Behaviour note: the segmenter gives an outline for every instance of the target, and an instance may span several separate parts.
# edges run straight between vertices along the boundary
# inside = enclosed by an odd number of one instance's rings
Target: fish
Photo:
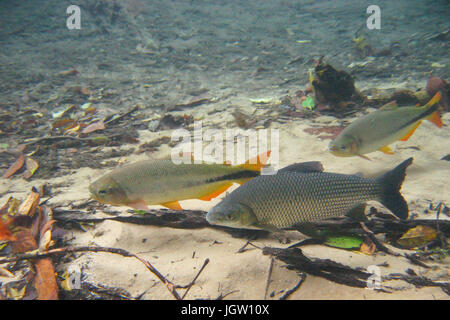
[[[189,199],[198,199],[208,201],[224,192],[235,183],[242,184],[259,175],[267,160],[270,155],[270,150],[240,165],[195,163],[191,164],[176,164],[168,159],[156,159],[140,161],[115,169],[92,183],[88,188],[92,198],[102,203],[119,206],[123,205],[142,210],[148,210],[148,205],[161,205],[174,210],[183,210],[178,201]]]
[[[206,219],[210,224],[234,228],[251,229],[261,229],[271,231],[304,227],[319,221],[335,217],[348,216],[362,222],[367,219],[364,213],[365,206],[367,201],[375,200],[382,204],[400,219],[406,219],[408,215],[408,205],[400,192],[401,186],[406,175],[406,169],[413,162],[413,158],[409,158],[390,171],[376,178],[366,178],[359,175],[354,175],[324,172],[320,162],[300,163],[282,169],[273,175],[262,175],[253,179],[236,189],[207,212]]]
[[[435,124],[437,127],[442,128],[442,121],[438,111],[441,94],[439,91],[427,104],[421,107],[413,106],[399,108],[395,102],[391,102],[385,105],[378,110],[362,117],[354,121],[339,134],[329,145],[329,151],[336,156],[346,157],[355,156],[359,156],[368,159],[365,154],[378,150],[387,154],[394,154],[388,145],[398,140],[407,141],[425,118]]]

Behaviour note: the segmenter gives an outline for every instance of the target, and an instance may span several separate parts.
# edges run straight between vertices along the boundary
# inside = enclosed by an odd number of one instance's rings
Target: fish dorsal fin
[[[421,123],[421,121],[418,121],[416,125],[414,125],[414,126],[404,137],[399,140],[403,141],[407,141],[412,135],[419,126]]]
[[[171,202],[161,203],[161,205],[167,208],[174,210],[183,210],[181,206],[178,201],[173,201]]]
[[[379,110],[385,110],[383,111],[389,110],[393,110],[397,108],[398,108],[398,106],[396,102],[397,101],[392,101],[382,106]]]
[[[281,169],[277,171],[283,173],[288,172],[297,172],[304,173],[319,172],[323,172],[324,170],[322,163],[318,161],[310,161],[312,162],[296,163],[292,164]]]
[[[226,183],[225,183],[218,188],[204,195],[199,198],[198,199],[206,201],[210,201],[211,199],[215,198],[224,192],[230,187],[234,184],[232,182],[228,182]]]
[[[271,153],[270,149],[268,152],[262,153],[256,157],[248,160],[243,164],[239,165],[239,167],[243,168],[243,169],[252,171],[256,171],[260,172],[261,170],[266,164]]]
[[[389,146],[385,146],[381,148],[378,150],[386,154],[393,155],[394,153],[390,147]]]

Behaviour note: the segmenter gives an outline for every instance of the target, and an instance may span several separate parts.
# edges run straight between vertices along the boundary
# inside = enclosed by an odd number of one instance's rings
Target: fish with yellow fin
[[[360,156],[369,159],[362,155],[378,150],[388,154],[394,154],[388,145],[399,140],[404,141],[408,140],[424,119],[429,120],[441,129],[442,123],[438,110],[439,106],[438,103],[441,97],[441,93],[439,91],[426,105],[422,106],[398,107],[395,102],[391,102],[382,107],[378,110],[362,117],[353,122],[340,133],[329,145],[330,152],[337,156],[347,157],[352,156]]]
[[[218,164],[175,164],[170,159],[146,160],[127,165],[114,170],[92,183],[89,187],[91,197],[102,203],[114,205],[125,205],[136,209],[147,210],[149,205],[161,205],[174,210],[182,210],[178,201],[190,199],[211,200],[227,190],[235,182],[241,184],[259,175],[261,170],[265,165],[270,155],[269,151],[240,165]]]

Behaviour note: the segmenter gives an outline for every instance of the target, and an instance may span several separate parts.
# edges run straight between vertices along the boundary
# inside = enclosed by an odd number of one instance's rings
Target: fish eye
[[[104,189],[102,189],[97,192],[101,195],[104,195],[108,192]]]
[[[342,151],[345,151],[346,150],[346,146],[344,145],[342,145],[338,148]]]

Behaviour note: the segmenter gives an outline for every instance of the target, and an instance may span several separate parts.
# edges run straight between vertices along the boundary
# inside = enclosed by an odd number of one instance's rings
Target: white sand
[[[141,255],[146,258],[167,278],[177,284],[188,284],[208,257],[210,262],[188,294],[187,299],[214,299],[220,294],[237,291],[226,298],[233,299],[263,299],[270,260],[270,256],[264,256],[260,250],[251,247],[243,253],[235,253],[247,240],[233,238],[227,233],[208,228],[197,230],[186,230],[137,225],[110,221],[106,221],[89,228],[87,232],[69,231],[68,238],[74,237],[73,245],[95,245],[122,248]],[[374,175],[392,168],[406,158],[414,156],[414,163],[407,171],[407,176],[401,192],[409,203],[411,211],[418,214],[420,218],[434,218],[434,214],[423,214],[430,203],[436,204],[441,201],[450,201],[450,192],[448,186],[450,175],[450,162],[439,160],[449,152],[450,131],[447,124],[441,130],[427,122],[423,123],[409,141],[396,143],[390,146],[396,153],[391,156],[378,152],[370,154],[371,161],[358,158],[337,158],[326,151],[330,140],[321,140],[303,130],[314,125],[337,125],[337,120],[330,117],[322,117],[314,120],[293,119],[283,124],[273,122],[270,128],[280,128],[280,166],[296,162],[320,160],[327,171],[346,173],[361,172],[368,175]],[[74,260],[73,264],[83,266],[82,271],[86,281],[112,287],[122,287],[135,296],[145,292],[143,299],[173,299],[163,284],[137,260],[107,253],[87,253]],[[339,285],[321,278],[308,275],[301,288],[292,295],[290,299],[449,299],[440,288],[432,287],[418,289],[404,282],[391,282],[382,284],[405,288],[390,294]],[[431,271],[410,264],[407,260],[378,253],[372,256],[316,245],[303,247],[304,254],[313,257],[329,258],[350,266],[366,268],[370,265],[388,262],[389,267],[381,267],[382,275],[398,272],[403,273],[408,268],[436,280],[449,281],[448,259],[443,263],[429,263],[437,266]],[[10,191],[0,198],[0,203],[4,203],[10,195],[24,199],[32,186],[38,186],[45,182],[52,184],[65,183],[62,187],[56,189],[59,193],[51,200],[50,204],[88,199],[87,188],[90,182],[102,175],[106,171],[83,168],[75,171],[72,175],[43,181],[37,179],[27,182],[19,177],[8,180],[0,179],[0,194]],[[268,293],[275,292],[275,300],[281,296],[280,291],[292,288],[299,279],[296,272],[287,270],[280,261],[275,261]],[[233,120],[223,104],[199,106],[191,112],[205,115],[207,110],[220,110],[204,118],[204,123],[225,123]],[[197,200],[182,201],[181,205],[187,209],[208,209],[220,200],[215,198],[211,203]],[[265,246],[283,247],[275,237],[253,241],[256,245]],[[142,131],[140,144],[159,136],[170,135],[170,132],[153,133]],[[247,101],[244,110],[251,112],[256,108]],[[294,241],[302,237],[298,232],[289,232]],[[133,155],[126,159],[131,162],[146,157]],[[168,152],[167,147],[162,147],[160,152],[155,153],[156,157]],[[450,113],[443,116],[444,123],[450,123]],[[128,209],[123,207],[113,207],[121,212]],[[419,147],[420,151],[406,148],[411,146]]]

